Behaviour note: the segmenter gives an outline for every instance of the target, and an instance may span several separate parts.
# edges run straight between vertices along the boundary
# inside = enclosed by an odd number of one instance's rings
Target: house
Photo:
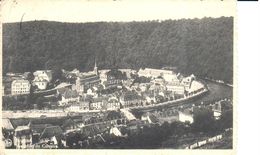
[[[147,90],[150,83],[141,83],[140,82],[139,87],[141,91],[141,92],[145,92]]]
[[[26,126],[19,126],[15,129],[14,134],[14,146],[18,149],[27,149],[32,147],[32,132],[29,126],[28,125]]]
[[[78,112],[81,111],[88,111],[89,109],[89,103],[85,103],[81,102],[80,103],[76,103],[72,104],[66,108],[66,111]]]
[[[137,92],[133,91],[128,91],[124,92],[120,98],[120,103],[121,103],[123,107],[128,107],[136,105],[140,105],[143,104],[144,100],[145,101],[143,97],[137,94]]]
[[[45,81],[50,82],[52,79],[52,71],[50,70],[38,70],[37,72],[36,70],[33,74],[35,78],[37,81],[42,80],[47,80]]]
[[[220,119],[223,113],[227,111],[232,109],[232,105],[227,101],[219,101],[215,103],[212,108],[214,118],[218,120],[219,119]]]
[[[73,131],[78,128],[79,128],[79,127],[75,121],[74,123],[74,119],[73,121],[70,117],[69,119],[65,120],[62,125],[61,127],[63,130],[63,131],[67,133]]]
[[[195,77],[193,74],[189,76],[184,78],[181,80],[181,84],[186,88],[184,89],[189,89],[190,88],[193,81],[194,79],[195,81]]]
[[[110,70],[110,71],[106,73],[107,77],[107,80],[103,82],[103,84],[105,88],[105,89],[114,88],[115,88],[122,85],[122,81],[124,78],[122,72],[118,70]]]
[[[58,148],[59,143],[60,145],[61,139],[63,136],[63,132],[60,126],[49,126],[45,128],[42,133],[39,139],[40,140],[39,143],[42,143],[50,145],[54,147],[54,148]]]
[[[110,97],[108,100],[107,106],[107,110],[115,110],[120,109],[120,105],[119,100],[115,97]]]
[[[93,98],[93,101],[91,102],[89,108],[90,106],[90,110],[102,110],[107,108],[106,105],[107,107],[108,97],[96,97],[98,98]]]
[[[111,133],[109,134],[119,137],[123,136],[122,135],[121,131],[116,127],[111,127],[109,132]]]
[[[86,137],[90,137],[93,138],[99,134],[102,133],[102,132],[98,126],[99,125],[94,124],[90,124],[88,125],[87,125],[81,128],[81,130],[84,136],[85,135]]]
[[[36,87],[40,90],[45,90],[47,88],[48,82],[46,79],[42,79],[36,78],[33,80],[33,85],[38,86]]]
[[[149,113],[145,113],[145,114],[141,116],[141,120],[144,121],[146,121],[150,124],[158,124],[159,123],[159,119],[154,115]]]
[[[9,131],[14,131],[14,129],[13,125],[10,120],[11,119],[3,118],[2,119],[2,128]]]
[[[107,72],[111,71],[107,69],[108,70],[99,70],[99,76],[102,84],[104,81],[107,81]]]
[[[93,87],[88,89],[86,93],[86,94],[94,97],[98,97],[98,91],[101,90],[97,87],[95,86]]]
[[[58,89],[57,92],[61,97],[61,100],[57,102],[59,102],[59,105],[67,105],[68,103],[72,103],[79,102],[79,98],[80,98],[77,92],[77,91],[69,89],[70,88],[60,88],[62,89]]]
[[[28,124],[30,124],[29,127],[31,128],[32,132],[32,143],[34,144],[39,142],[39,140],[40,136],[46,127],[51,126],[52,126],[51,124],[47,124],[43,123],[44,124],[40,123],[42,124],[30,123]]]
[[[180,84],[180,83],[179,79],[178,79],[176,74],[163,74],[163,76],[162,76],[165,81],[168,82],[175,83],[176,84]]]
[[[88,73],[86,74],[82,74],[78,77],[77,78],[73,89],[75,89],[79,94],[83,94],[83,93],[87,92],[88,89],[93,87],[99,85],[101,81],[99,78],[99,76],[93,73]]]
[[[190,95],[194,94],[195,93],[199,92],[205,89],[205,87],[201,82],[193,80],[192,83],[191,83],[189,88],[186,88],[186,90],[189,94]]]
[[[183,111],[179,111],[179,121],[182,122],[189,122],[191,125],[194,121],[193,117],[193,113],[192,109],[184,109]]]
[[[166,86],[166,90],[169,91],[173,92],[174,94],[183,95],[184,95],[185,91],[185,87],[184,86],[179,84],[180,85],[177,85],[173,83],[167,83]]]
[[[29,81],[27,80],[14,80],[11,85],[11,94],[14,95],[29,94],[30,92],[30,86],[31,86]]]
[[[164,85],[165,81],[162,76],[159,76],[155,78],[152,82],[155,84]]]

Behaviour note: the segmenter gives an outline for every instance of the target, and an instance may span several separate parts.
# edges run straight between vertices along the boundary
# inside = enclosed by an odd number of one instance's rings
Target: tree
[[[194,121],[192,125],[193,130],[198,132],[206,132],[211,133],[215,131],[215,122],[216,124],[213,114],[214,113],[210,110],[205,108],[199,108],[201,109],[196,109],[194,112]]]
[[[35,101],[35,102],[37,105],[39,109],[43,109],[45,106],[44,101],[46,100],[44,98],[40,96],[41,97],[38,97]]]

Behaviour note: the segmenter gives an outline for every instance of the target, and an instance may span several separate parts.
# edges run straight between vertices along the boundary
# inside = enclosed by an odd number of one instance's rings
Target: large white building
[[[145,68],[146,69],[141,69],[138,71],[138,75],[140,76],[149,77],[155,78],[159,76],[172,75],[176,74],[172,71],[170,70],[159,69]]]
[[[28,80],[14,80],[11,85],[11,94],[14,95],[25,94],[29,94],[30,90],[30,84]]]

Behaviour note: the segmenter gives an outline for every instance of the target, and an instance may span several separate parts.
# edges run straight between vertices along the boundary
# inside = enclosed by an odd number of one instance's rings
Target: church
[[[81,94],[86,93],[88,89],[98,85],[102,82],[101,81],[99,77],[97,63],[96,65],[96,61],[95,59],[95,63],[93,71],[87,72],[88,73],[83,73],[79,74],[79,75],[76,80],[75,87],[75,91],[76,89],[79,94]]]

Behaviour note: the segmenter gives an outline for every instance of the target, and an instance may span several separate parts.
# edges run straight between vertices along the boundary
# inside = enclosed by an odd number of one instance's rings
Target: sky
[[[25,21],[44,20],[66,22],[86,22],[109,21],[121,21],[125,22],[130,21],[165,20],[170,19],[193,18],[213,17],[230,16],[234,16],[235,8],[235,0],[164,0],[95,0],[27,0],[4,0],[1,5],[2,19],[4,23]]]

